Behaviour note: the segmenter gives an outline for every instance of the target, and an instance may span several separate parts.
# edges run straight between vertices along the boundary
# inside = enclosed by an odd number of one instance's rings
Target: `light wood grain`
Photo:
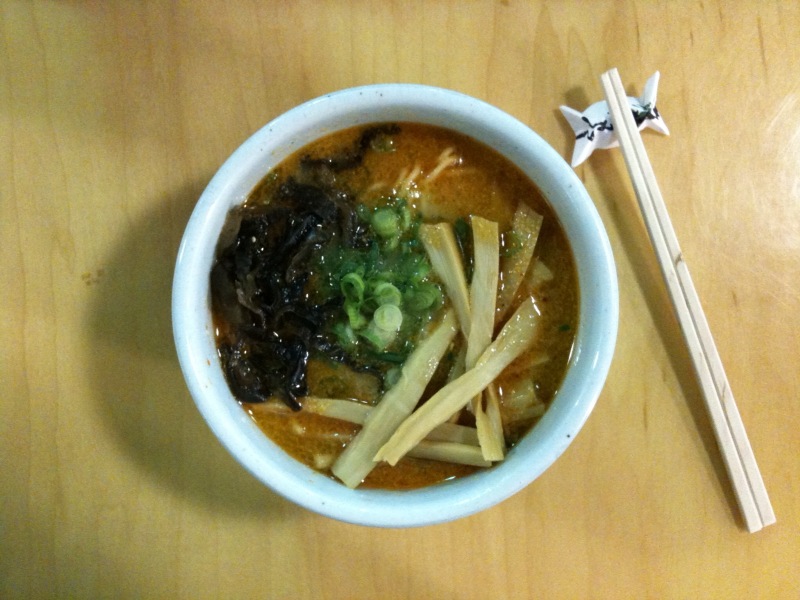
[[[800,167],[800,6],[791,2],[451,2],[38,2],[9,0],[0,5],[0,298],[4,319],[0,384],[0,598],[230,598],[794,598],[800,557],[800,335],[800,188],[797,174]],[[743,530],[701,399],[619,151],[603,151],[578,168],[609,232],[620,276],[621,331],[610,376],[594,413],[570,449],[534,484],[494,509],[451,524],[406,531],[373,530],[337,523],[299,509],[259,485],[220,447],[196,411],[183,383],[171,341],[169,302],[174,255],[193,204],[219,164],[255,129],[298,102],[351,85],[389,81],[419,82],[453,88],[491,102],[532,126],[566,158],[573,152],[569,128],[556,110],[561,103],[580,109],[603,97],[597,76],[617,65],[635,94],[656,69],[662,72],[658,103],[672,136],[646,136],[647,147],[724,364],[779,522],[753,536]]]

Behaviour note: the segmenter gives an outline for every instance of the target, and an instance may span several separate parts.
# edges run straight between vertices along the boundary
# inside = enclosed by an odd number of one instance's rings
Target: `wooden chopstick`
[[[747,529],[752,533],[776,521],[774,513],[709,327],[680,248],[662,196],[617,70],[612,69],[600,76],[611,116],[647,229],[658,260],[699,381],[715,434]]]

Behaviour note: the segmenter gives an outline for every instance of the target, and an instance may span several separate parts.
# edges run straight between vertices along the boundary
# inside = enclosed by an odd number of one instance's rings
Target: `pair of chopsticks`
[[[662,196],[617,70],[613,69],[600,76],[611,116],[640,207],[697,375],[715,434],[747,528],[751,533],[775,522],[775,516],[725,373],[686,263],[683,257]]]

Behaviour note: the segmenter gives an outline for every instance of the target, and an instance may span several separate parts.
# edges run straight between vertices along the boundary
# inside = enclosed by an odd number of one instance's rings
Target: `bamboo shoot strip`
[[[484,460],[480,447],[451,442],[429,441],[427,438],[419,442],[408,454],[413,457],[446,462],[452,462],[466,465],[482,467],[487,467],[491,466],[491,462]]]
[[[496,223],[474,215],[471,219],[474,253],[473,274],[470,290],[471,323],[469,337],[467,343],[466,368],[470,369],[474,367],[479,357],[491,343],[494,331],[494,321],[499,272],[499,231]],[[492,424],[485,411],[483,394],[479,393],[472,400],[472,411],[475,417],[478,434],[484,459],[488,461],[502,460],[505,453],[505,443],[501,427],[497,436],[498,431]]]
[[[308,396],[301,399],[302,409],[316,414],[356,424],[363,425],[368,415],[374,407],[354,400]],[[479,449],[479,444],[476,429],[468,426],[448,423],[443,423],[431,432],[425,439],[429,441],[438,441],[473,446]],[[276,409],[285,412],[289,410],[284,404],[276,405]]]
[[[452,310],[448,310],[442,321],[433,332],[420,342],[403,365],[399,380],[383,397],[378,404],[368,415],[361,430],[336,461],[332,468],[333,474],[349,487],[355,488],[374,467],[373,457],[378,449],[388,440],[398,427],[413,411],[435,371],[442,357],[450,345],[458,330],[455,316]]]
[[[468,426],[446,422],[439,425],[426,436],[424,440],[433,441],[438,441],[456,443],[472,446],[479,448],[479,442],[476,429]]]
[[[499,272],[499,233],[497,223],[472,215],[471,220],[474,258],[473,267],[473,275],[469,291],[470,316],[471,316],[465,363],[467,369],[473,368],[481,355],[492,341],[494,330],[494,315],[496,303]]]
[[[412,448],[437,426],[446,421],[453,413],[462,408],[472,397],[481,392],[515,359],[525,351],[533,341],[539,321],[539,313],[532,299],[528,297],[520,306],[508,321],[495,340],[481,356],[475,367],[442,388],[406,419],[383,447],[377,453],[374,460],[384,460],[394,465]]]
[[[466,370],[466,344],[460,344],[456,353],[453,364],[448,373],[447,379],[447,383],[452,381],[461,376]],[[460,411],[452,414],[448,422],[457,423],[460,418]]]
[[[456,312],[459,325],[465,337],[469,337],[471,319],[470,315],[469,296],[465,273],[457,243],[450,224],[446,223],[420,225],[419,236],[424,246],[435,272],[442,282]]]
[[[502,261],[501,278],[497,301],[497,311],[495,317],[495,323],[500,323],[511,308],[515,297],[530,265],[544,218],[536,212],[523,201],[519,201],[513,220],[511,232],[506,236],[506,242],[505,255]]]
[[[408,453],[409,457],[481,467],[488,467],[492,464],[484,460],[478,441],[476,429],[466,426],[444,423],[435,429],[413,449]],[[303,409],[318,414],[362,425],[373,407],[352,400],[312,397],[302,398]],[[289,412],[288,407],[282,403],[273,407],[280,412]]]
[[[483,392],[483,398],[485,405],[485,409],[481,411],[481,419],[485,422],[477,430],[480,443],[484,458],[495,461],[504,459],[506,449],[504,431],[500,403],[500,399],[496,384],[492,381]]]
[[[309,396],[301,399],[302,408],[312,413],[321,415],[327,417],[361,425],[363,424],[367,416],[373,407],[353,400]]]
[[[643,143],[628,106],[626,95],[616,68],[602,74],[601,80],[626,163],[654,249],[656,254],[699,381],[717,440],[748,530],[753,533],[775,522],[775,516],[718,353],[670,220],[667,210]]]
[[[478,442],[478,435],[474,427],[443,423],[432,431],[414,448],[407,455],[411,457],[477,467],[489,467],[493,464],[485,461]],[[328,417],[362,425],[373,407],[351,400],[345,400],[338,398],[319,398],[315,396],[307,396],[301,400],[304,410]],[[269,406],[269,410],[287,414],[290,410],[284,403]]]

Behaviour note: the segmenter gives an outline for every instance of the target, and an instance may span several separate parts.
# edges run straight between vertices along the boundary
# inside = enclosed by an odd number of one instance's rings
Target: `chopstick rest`
[[[612,124],[606,101],[598,101],[581,112],[566,106],[560,106],[561,112],[575,133],[575,144],[571,164],[573,168],[586,161],[595,149],[607,149],[617,147],[619,142]],[[665,135],[669,135],[669,131],[656,106],[657,93],[660,74],[657,70],[647,81],[641,97],[626,97],[638,129],[650,128]]]
[[[621,148],[637,199],[697,376],[715,435],[747,529],[752,533],[774,523],[776,519],[718,352],[681,250],[640,134],[629,99],[625,93],[617,69],[612,69],[601,76],[612,130]],[[654,109],[655,96],[653,92],[652,99]]]

